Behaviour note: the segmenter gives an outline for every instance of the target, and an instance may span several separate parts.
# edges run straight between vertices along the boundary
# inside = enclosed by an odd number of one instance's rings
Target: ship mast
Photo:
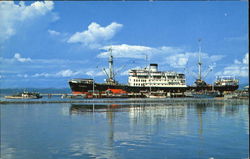
[[[201,54],[201,39],[198,39],[199,45],[198,60],[198,76],[195,82],[196,85],[199,86],[206,86],[207,85],[205,81],[202,80],[202,70],[200,69],[202,69]]]
[[[113,69],[113,59],[112,52],[112,48],[109,48],[109,52],[110,52],[108,63],[109,63],[109,69],[108,74],[105,69],[103,69],[106,74],[108,76],[108,80],[107,78],[106,82],[112,84],[116,84],[116,82],[114,78],[115,78],[114,72]]]
[[[199,53],[198,66],[198,80],[202,81],[200,80],[202,80],[201,69],[202,64],[201,59],[201,39],[198,39],[199,45],[199,51],[198,55]]]
[[[148,56],[146,53],[146,66],[147,64],[146,69],[148,66],[148,70],[149,82],[149,92],[151,95],[151,72],[148,60]]]
[[[109,80],[112,81],[114,80],[113,65],[113,59],[112,52],[112,48],[110,48],[109,51],[110,51],[109,62]]]

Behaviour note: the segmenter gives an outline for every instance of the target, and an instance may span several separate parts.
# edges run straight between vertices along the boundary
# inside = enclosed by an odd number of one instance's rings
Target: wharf
[[[69,95],[73,95],[75,94],[62,93],[40,93],[41,96],[49,96],[47,97],[56,96]]]
[[[120,98],[114,99],[109,99],[84,99],[78,100],[80,99],[74,100],[53,100],[55,101],[49,100],[36,100],[38,101],[31,100],[33,101],[28,100],[8,101],[0,101],[0,104],[40,104],[59,103],[166,103],[170,104],[173,103],[173,104],[177,103],[190,102],[194,103],[207,102],[245,102],[249,103],[249,100],[247,99],[234,99],[214,98],[171,98],[159,99],[139,98],[134,98],[118,99]]]
[[[102,94],[94,93],[94,94],[91,93],[87,95],[85,94],[77,94],[61,93],[42,93],[39,95],[43,96],[47,96],[46,97],[50,98],[54,96],[60,96],[66,98],[82,97],[87,98],[93,98],[93,94],[94,96],[95,100],[97,97],[98,99],[107,98],[147,98],[145,97],[149,94],[147,93],[129,93],[125,95],[123,94]],[[166,98],[169,98],[184,97],[184,93],[168,93],[167,95],[166,93]]]

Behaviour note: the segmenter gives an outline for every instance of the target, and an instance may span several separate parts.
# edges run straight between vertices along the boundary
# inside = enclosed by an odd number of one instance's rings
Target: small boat
[[[77,95],[72,94],[68,95],[69,94],[65,94],[61,96],[61,98],[65,98],[78,99],[82,99],[86,98],[86,94],[75,94]]]
[[[163,91],[157,91],[155,92],[150,92],[150,93],[146,95],[146,97],[151,98],[166,98],[166,93]]]
[[[219,92],[215,91],[192,91],[190,92],[185,92],[186,97],[201,98],[211,98],[218,97],[220,95]]]
[[[6,99],[38,99],[43,97],[38,93],[34,92],[21,92],[23,93],[19,93],[14,95],[9,96],[5,96]]]
[[[250,89],[245,87],[243,90],[240,90],[233,92],[225,94],[224,93],[224,98],[227,99],[249,99],[249,93],[248,89]]]
[[[230,93],[232,94],[224,94],[224,99],[234,99],[238,98],[238,94],[234,93]]]

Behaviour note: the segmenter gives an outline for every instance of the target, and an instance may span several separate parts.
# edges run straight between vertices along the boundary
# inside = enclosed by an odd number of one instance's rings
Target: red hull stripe
[[[72,94],[87,94],[87,92],[83,92],[73,91]]]
[[[107,91],[110,91],[115,94],[119,94],[128,93],[122,89],[107,89]]]

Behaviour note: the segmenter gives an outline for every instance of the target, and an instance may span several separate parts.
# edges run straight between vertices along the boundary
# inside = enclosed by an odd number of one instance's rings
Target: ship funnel
[[[155,72],[159,71],[158,70],[158,64],[150,64],[150,71]]]

